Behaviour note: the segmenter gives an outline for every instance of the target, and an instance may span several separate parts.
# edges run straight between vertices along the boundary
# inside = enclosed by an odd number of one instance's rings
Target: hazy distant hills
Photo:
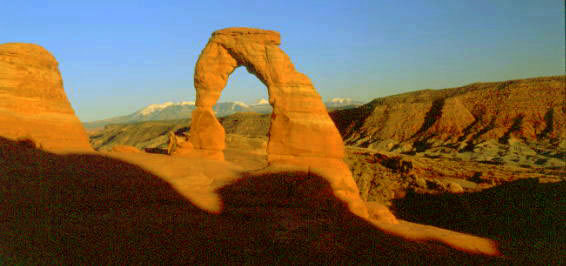
[[[86,129],[99,128],[109,124],[115,124],[132,123],[148,121],[174,120],[190,118],[193,110],[196,108],[195,103],[191,101],[185,101],[177,103],[169,102],[161,104],[152,104],[140,110],[129,115],[122,116],[101,120],[89,122],[82,122]],[[253,104],[247,104],[239,101],[231,102],[223,102],[216,104],[213,108],[217,117],[221,117],[226,116],[240,112],[253,112],[263,114],[271,113],[272,108],[267,100],[262,99]],[[364,102],[354,100],[347,98],[333,98],[325,103],[329,111],[347,108],[351,108],[362,105]]]

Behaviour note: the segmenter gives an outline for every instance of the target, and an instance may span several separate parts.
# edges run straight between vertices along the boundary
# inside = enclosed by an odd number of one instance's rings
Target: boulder
[[[76,116],[67,98],[63,87],[63,83],[56,59],[45,49],[38,45],[23,43],[6,43],[0,45],[0,135],[9,139],[29,139],[43,149],[51,151],[70,150],[92,150],[86,133],[79,120]]]
[[[464,191],[464,190],[460,184],[453,182],[447,182],[445,186],[446,191],[450,192],[451,193],[463,193]]]
[[[127,145],[116,145],[112,147],[112,152],[130,153],[138,153],[143,152],[137,148],[133,146]]]
[[[384,223],[394,224],[398,224],[399,222],[396,218],[386,206],[381,203],[373,201],[371,201],[366,203],[367,209],[368,207],[369,217],[372,219],[379,222]]]

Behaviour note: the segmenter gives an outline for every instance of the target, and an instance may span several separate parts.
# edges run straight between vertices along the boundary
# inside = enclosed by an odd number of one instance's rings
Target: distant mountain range
[[[151,104],[131,114],[127,115],[89,122],[83,122],[84,127],[88,129],[100,128],[108,124],[119,124],[163,120],[167,120],[186,119],[191,117],[192,112],[196,107],[194,101],[184,101],[176,103],[170,102],[159,104]],[[221,117],[240,112],[253,112],[263,114],[271,113],[272,107],[266,99],[261,99],[253,104],[248,104],[238,101],[217,103],[213,108],[217,117]],[[338,110],[348,108],[353,108],[364,104],[364,102],[353,100],[349,98],[334,98],[324,103],[329,111]]]

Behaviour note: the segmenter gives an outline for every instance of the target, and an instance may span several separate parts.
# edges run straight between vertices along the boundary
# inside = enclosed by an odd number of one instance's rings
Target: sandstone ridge
[[[6,43],[0,45],[0,135],[14,140],[23,139],[34,141],[35,145],[47,150],[91,150],[86,133],[80,122],[76,116],[67,98],[63,87],[63,83],[56,59],[44,48],[35,44],[19,43]]]
[[[354,109],[333,112],[332,116],[347,144],[357,146],[406,152],[423,150],[440,145],[452,145],[459,150],[472,149],[476,144],[491,140],[507,145],[509,141],[546,142],[557,143],[563,141],[566,137],[566,107],[563,102],[566,97],[566,76],[556,76],[498,82],[476,83],[461,87],[439,90],[424,90],[376,99],[369,103]]]

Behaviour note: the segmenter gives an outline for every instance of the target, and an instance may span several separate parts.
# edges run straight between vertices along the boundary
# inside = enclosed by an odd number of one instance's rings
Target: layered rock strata
[[[358,215],[367,217],[367,210],[359,195],[358,189],[344,160],[344,146],[341,136],[329,116],[320,96],[307,76],[296,71],[290,59],[278,46],[281,42],[279,32],[247,28],[227,28],[213,33],[208,43],[202,52],[195,67],[194,84],[197,93],[196,102],[197,109],[193,110],[190,137],[190,148],[201,154],[218,159],[223,159],[222,151],[225,147],[225,131],[214,115],[212,107],[217,102],[230,74],[239,66],[244,66],[250,73],[255,75],[268,89],[269,101],[273,108],[267,151],[268,161],[271,166],[290,165],[297,166],[300,170],[314,173],[327,179],[331,185],[336,196],[348,203],[351,210]],[[178,148],[176,153],[182,154],[189,152]]]
[[[354,109],[335,111],[332,115],[347,144],[364,147],[379,148],[383,145],[388,151],[402,148],[403,144],[424,143],[428,145],[447,144],[464,147],[491,140],[506,144],[513,139],[529,142],[562,142],[566,137],[566,81],[566,76],[556,76],[485,83],[476,83],[461,87],[439,90],[425,90],[407,93],[376,99],[369,103]]]
[[[50,151],[65,150],[91,150],[86,133],[79,120],[75,115],[64,91],[62,78],[58,69],[58,62],[47,50],[38,45],[22,43],[6,43],[0,45],[0,136],[16,140],[32,140],[36,146]]]

